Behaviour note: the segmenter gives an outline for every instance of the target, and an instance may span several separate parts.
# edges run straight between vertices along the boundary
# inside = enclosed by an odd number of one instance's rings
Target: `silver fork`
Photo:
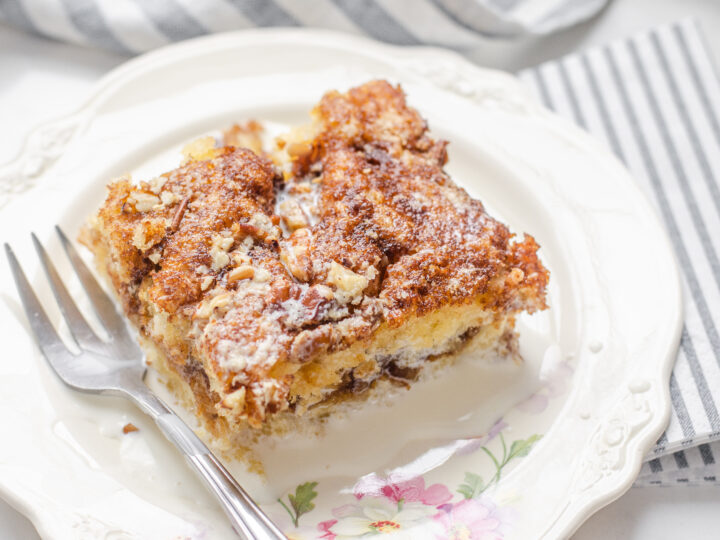
[[[94,310],[110,337],[109,341],[101,340],[88,324],[70,295],[44,248],[33,232],[32,239],[62,314],[80,351],[77,355],[68,349],[57,333],[29,283],[10,246],[6,242],[5,249],[18,291],[36,341],[49,364],[62,381],[73,389],[85,392],[121,396],[129,399],[153,419],[162,432],[182,453],[218,500],[238,535],[250,539],[286,539],[283,535],[190,428],[143,383],[145,372],[141,350],[128,331],[124,320],[117,312],[113,302],[104,292],[61,229],[56,226],[57,233],[75,271],[90,299]]]

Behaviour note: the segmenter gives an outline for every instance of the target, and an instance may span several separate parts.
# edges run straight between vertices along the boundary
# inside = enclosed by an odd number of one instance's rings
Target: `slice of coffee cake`
[[[388,381],[411,385],[431,362],[449,358],[465,347],[507,356],[516,356],[515,315],[544,308],[548,272],[538,260],[534,238],[515,239],[506,227],[489,216],[481,204],[452,182],[443,169],[447,159],[446,142],[431,138],[420,114],[407,105],[402,90],[383,81],[373,81],[346,92],[328,92],[312,112],[312,122],[276,139],[276,146],[261,155],[243,147],[215,146],[210,138],[190,145],[185,163],[175,170],[134,186],[126,177],[110,184],[108,198],[83,233],[83,239],[109,276],[128,316],[138,327],[156,365],[175,375],[178,389],[188,388],[199,416],[217,437],[292,430],[304,419],[322,417],[349,399],[361,400],[385,388]],[[247,140],[240,125],[227,132],[232,141]],[[257,124],[248,124],[253,140],[259,130]]]

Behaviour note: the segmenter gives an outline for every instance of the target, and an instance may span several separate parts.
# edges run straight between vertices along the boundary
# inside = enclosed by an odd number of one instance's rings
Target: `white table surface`
[[[18,152],[25,134],[38,123],[71,111],[84,99],[93,84],[106,72],[123,62],[125,58],[112,54],[54,42],[19,32],[0,23],[0,163],[9,160]],[[690,16],[700,21],[714,57],[720,61],[720,3],[716,0],[611,0],[609,7],[594,20],[553,36],[515,41],[491,41],[469,55],[471,59],[482,65],[513,71],[581,49],[626,36],[652,26]],[[720,533],[720,487],[680,487],[635,488],[589,519],[574,536],[578,540],[633,539],[717,539]],[[0,537],[4,540],[31,540],[37,537],[32,525],[0,499]]]

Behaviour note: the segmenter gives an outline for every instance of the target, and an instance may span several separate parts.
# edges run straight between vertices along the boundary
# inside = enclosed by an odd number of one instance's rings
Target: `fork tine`
[[[19,295],[37,343],[51,366],[57,371],[55,362],[71,361],[74,357],[61,340],[29,283],[14,253],[9,245],[5,243],[5,250]]]
[[[113,302],[110,298],[103,290],[60,227],[56,225],[56,231],[76,273],[89,297],[94,310],[108,332],[112,337],[129,336],[127,330],[124,320],[118,315]]]
[[[35,234],[31,233],[32,240],[59,307],[68,325],[73,336],[78,344],[82,347],[104,350],[106,344],[98,338],[81,313],[68,291],[46,251]]]

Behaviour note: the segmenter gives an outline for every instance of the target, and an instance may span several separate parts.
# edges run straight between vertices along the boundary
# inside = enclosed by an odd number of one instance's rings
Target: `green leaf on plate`
[[[528,455],[533,446],[541,437],[541,435],[536,434],[531,436],[527,439],[514,441],[511,446],[507,461],[509,461],[516,457],[524,457]]]
[[[289,495],[288,497],[298,516],[304,514],[313,510],[315,506],[312,501],[316,498],[318,494],[314,489],[317,485],[317,482],[307,482],[296,487],[295,496]]]
[[[292,511],[279,497],[278,502],[283,506],[290,516],[296,528],[297,527],[300,516],[309,512],[315,508],[314,500],[318,494],[314,489],[318,484],[317,482],[307,482],[297,486],[294,494],[288,494],[288,498]]]
[[[481,477],[475,473],[467,472],[465,474],[464,483],[459,486],[457,490],[465,499],[471,499],[476,497],[483,491],[485,486]]]
[[[496,469],[494,476],[485,484],[479,475],[472,473],[466,473],[464,483],[459,486],[457,490],[464,498],[469,499],[474,498],[478,496],[491,486],[499,482],[501,478],[503,470],[513,459],[527,456],[534,445],[542,436],[538,434],[532,435],[526,439],[521,439],[513,441],[508,452],[501,432],[500,434],[500,440],[502,444],[503,455],[500,461],[485,445],[481,448],[492,461]]]

